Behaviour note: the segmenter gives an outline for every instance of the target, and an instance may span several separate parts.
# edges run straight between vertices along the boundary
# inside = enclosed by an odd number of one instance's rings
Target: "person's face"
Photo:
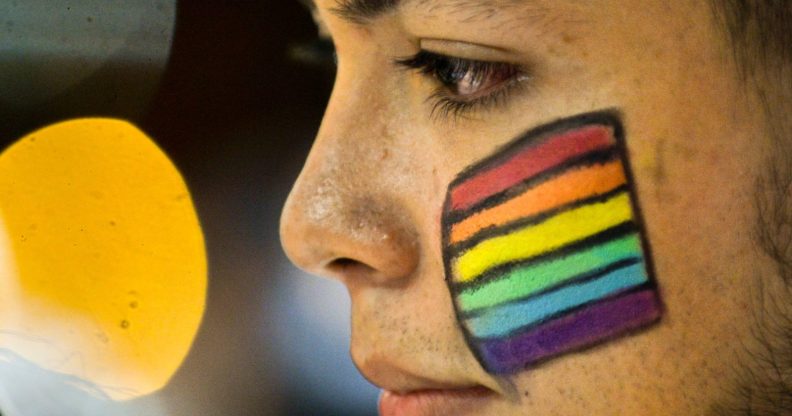
[[[318,15],[334,40],[338,55],[338,77],[320,132],[282,215],[282,240],[289,257],[303,269],[343,281],[352,297],[352,357],[364,376],[386,391],[381,407],[383,413],[476,415],[701,414],[728,394],[749,341],[755,275],[771,267],[753,250],[753,185],[760,168],[765,144],[751,100],[737,81],[728,50],[705,2],[606,0],[574,1],[403,1],[393,11],[356,22],[339,15],[337,0],[317,0]],[[576,265],[564,263],[541,276],[524,274],[542,288],[534,293],[518,282],[477,303],[486,306],[470,315],[458,285],[486,268],[488,259],[524,261],[531,256],[572,256],[563,248],[612,224],[586,231],[592,224],[608,220],[618,210],[600,200],[588,204],[599,208],[585,215],[574,211],[569,224],[540,232],[535,230],[581,198],[608,191],[608,180],[623,187],[635,238],[643,239],[637,253],[641,266],[624,276],[645,279],[628,283],[591,283],[619,259],[613,248],[597,246],[602,264],[580,271],[568,282],[557,280]],[[616,169],[595,179],[548,183],[568,170],[606,166],[603,159],[552,165],[560,151],[538,152],[513,169],[538,166],[536,178],[523,172],[518,186],[503,169],[512,153],[504,147],[518,139],[527,152],[547,140],[580,133],[583,146],[595,139],[581,131],[602,126],[578,115],[603,112],[623,126],[624,148],[609,156]],[[526,197],[529,203],[555,197],[561,205],[507,216],[505,223],[528,224],[524,238],[482,248],[482,259],[470,259],[470,276],[461,268],[449,226],[472,214],[464,211],[500,191],[498,204],[524,190],[526,184],[546,187]],[[644,309],[619,306],[605,314],[556,329],[584,315],[583,308],[635,292],[647,287]],[[506,338],[545,323],[530,352]],[[473,175],[482,182],[462,193],[459,212],[452,212],[457,185]],[[499,358],[482,353],[487,337],[504,340]],[[458,239],[495,230],[503,224],[483,222]],[[561,119],[549,138],[525,132]],[[495,313],[493,330],[469,317]],[[618,127],[605,129],[610,141],[620,134]],[[504,272],[487,278],[496,281],[514,277]],[[523,306],[498,310],[499,304]],[[533,245],[551,245],[529,253]],[[570,191],[577,199],[563,200]]]

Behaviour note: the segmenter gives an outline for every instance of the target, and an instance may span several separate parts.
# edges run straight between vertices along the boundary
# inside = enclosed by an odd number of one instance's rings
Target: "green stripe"
[[[462,311],[467,312],[477,309],[489,307],[513,300],[525,297],[586,273],[603,268],[612,263],[632,257],[642,257],[640,238],[636,233],[572,254],[556,259],[512,270],[502,277],[484,285],[471,287],[462,291],[458,296],[458,301]]]

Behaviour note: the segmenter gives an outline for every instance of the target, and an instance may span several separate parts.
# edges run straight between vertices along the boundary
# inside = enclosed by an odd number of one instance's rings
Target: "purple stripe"
[[[576,349],[592,345],[625,332],[651,323],[659,318],[661,309],[656,293],[649,289],[610,299],[592,305],[567,316],[551,321],[525,333],[509,338],[480,342],[479,347],[482,358],[488,370],[495,373],[507,373],[517,371],[533,363]]]

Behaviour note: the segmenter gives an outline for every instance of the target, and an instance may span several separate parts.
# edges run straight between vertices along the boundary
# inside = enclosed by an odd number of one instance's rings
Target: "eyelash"
[[[429,101],[433,102],[432,117],[457,118],[464,116],[473,111],[482,109],[486,110],[504,104],[516,89],[524,85],[523,81],[529,78],[527,72],[518,65],[508,63],[480,61],[447,56],[427,51],[422,51],[411,57],[396,60],[396,64],[407,69],[415,70],[427,76],[434,78],[440,85],[433,94],[429,97]],[[470,98],[453,91],[458,88],[460,82],[465,80],[473,84],[484,85],[483,91],[475,91]]]

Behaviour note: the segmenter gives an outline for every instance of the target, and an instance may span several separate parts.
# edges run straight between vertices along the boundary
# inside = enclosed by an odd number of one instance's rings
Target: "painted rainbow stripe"
[[[450,185],[442,220],[445,267],[457,314],[471,346],[484,367],[494,373],[508,373],[567,352],[591,346],[656,322],[660,317],[662,308],[652,274],[651,262],[642,230],[618,116],[612,112],[597,112],[557,121],[532,130],[484,161],[468,168]]]

